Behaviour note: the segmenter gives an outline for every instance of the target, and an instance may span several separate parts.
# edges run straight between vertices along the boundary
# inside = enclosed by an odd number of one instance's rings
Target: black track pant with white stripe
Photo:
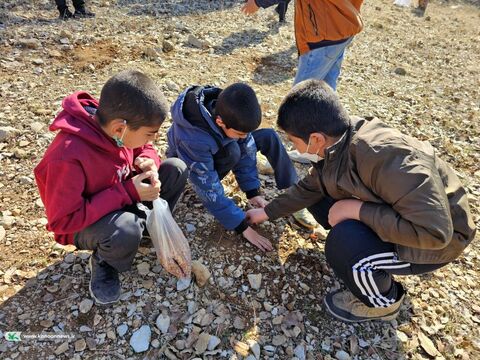
[[[382,241],[374,231],[362,222],[354,220],[348,220],[340,223],[331,229],[326,240],[325,251],[327,262],[334,271],[337,277],[341,279],[349,290],[368,307],[388,307],[397,301],[404,292],[402,285],[392,279],[392,275],[418,275],[436,270],[447,264],[413,264],[399,260],[393,244]],[[329,230],[328,217],[328,211],[335,201],[331,199],[326,199],[308,209],[321,225]]]

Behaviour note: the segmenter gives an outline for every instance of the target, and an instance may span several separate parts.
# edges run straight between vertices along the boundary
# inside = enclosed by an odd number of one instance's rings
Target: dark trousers
[[[394,244],[382,241],[376,233],[368,226],[357,220],[345,220],[332,228],[328,223],[328,211],[336,201],[330,198],[326,198],[308,209],[319,223],[327,229],[331,229],[326,239],[325,252],[327,262],[334,271],[337,277],[341,279],[349,290],[368,307],[388,307],[397,301],[405,293],[400,283],[393,280],[392,275],[416,275],[431,272],[447,264],[414,264],[399,260]]]
[[[279,16],[279,20],[280,22],[284,22],[289,3],[290,3],[290,0],[280,0],[277,5],[276,9],[275,9]]]
[[[146,226],[146,214],[142,209],[141,205],[133,204],[124,208],[106,215],[95,223],[86,228],[75,235],[75,246],[81,250],[93,250],[94,254],[98,257],[100,261],[104,261],[120,272],[128,270],[132,264]],[[182,160],[174,158],[163,161],[159,169],[159,179],[161,183],[160,197],[164,199],[168,202],[171,212],[184,189],[188,176],[188,171],[186,165]]]
[[[274,175],[278,189],[285,189],[295,184],[298,180],[295,168],[286,151],[277,133],[272,129],[259,129],[251,133],[254,139],[257,148],[268,160],[274,171]],[[220,179],[223,179],[234,167],[240,159],[241,155],[241,149],[236,141],[230,143],[215,155],[214,160],[214,165]]]
[[[62,12],[66,10],[68,6],[67,5],[66,0],[55,0],[57,7],[60,12]],[[75,9],[83,9],[85,6],[85,0],[72,0],[73,5]]]

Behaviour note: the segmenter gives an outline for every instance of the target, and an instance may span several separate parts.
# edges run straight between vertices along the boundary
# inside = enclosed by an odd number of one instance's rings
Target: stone
[[[152,347],[157,348],[160,346],[160,341],[158,339],[154,339],[151,343]]]
[[[8,139],[16,133],[18,131],[14,128],[9,126],[3,126],[1,127],[0,128],[0,142],[6,141]]]
[[[200,334],[197,341],[194,346],[196,354],[198,355],[202,354],[207,350],[211,335],[205,332]]]
[[[249,352],[249,345],[245,343],[240,341],[236,341],[233,348],[238,354],[245,357],[248,356]]]
[[[204,40],[201,40],[195,37],[194,35],[190,34],[187,40],[188,44],[196,48],[203,49],[208,48],[209,46],[208,42]]]
[[[164,40],[162,46],[162,50],[166,53],[168,53],[174,50],[174,44],[167,40]]]
[[[350,355],[346,352],[342,350],[336,352],[335,357],[338,360],[351,360],[351,359]]]
[[[210,351],[214,350],[220,343],[221,341],[219,337],[211,335],[213,336],[210,336],[207,348]]]
[[[179,350],[180,350],[180,351],[185,349],[185,340],[177,340],[175,343],[175,348]]]
[[[150,264],[146,262],[143,262],[137,265],[137,270],[139,274],[143,276],[147,275],[150,271]]]
[[[57,355],[60,355],[64,353],[68,350],[69,346],[68,347],[68,342],[64,342],[56,348],[54,352],[56,356]]]
[[[191,282],[191,278],[182,278],[177,280],[177,284],[176,285],[177,291],[182,291],[186,289],[190,286]]]
[[[192,224],[188,223],[184,226],[186,226],[186,232],[188,233],[192,233],[196,231],[196,227]]]
[[[127,324],[123,324],[118,326],[117,327],[116,329],[119,336],[122,337],[125,335],[128,330],[128,326]]]
[[[143,55],[148,59],[155,59],[158,57],[158,53],[155,48],[149,47],[145,47],[143,51]]]
[[[45,328],[49,328],[53,326],[53,324],[54,324],[52,320],[42,320],[41,322],[40,320],[40,325]]]
[[[161,314],[157,317],[156,321],[156,325],[157,327],[162,333],[163,334],[167,333],[170,325],[170,317],[167,315]]]
[[[207,267],[200,262],[200,261],[197,260],[192,262],[192,273],[194,274],[196,283],[199,287],[201,287],[205,286],[208,281],[209,277],[210,279],[211,274]]]
[[[83,299],[79,305],[79,308],[80,312],[84,314],[89,312],[93,305],[93,301],[90,299]]]
[[[151,334],[151,330],[149,326],[147,325],[143,325],[137,330],[133,333],[131,338],[130,339],[130,345],[136,353],[144,352],[144,351],[148,350],[150,342]]]
[[[248,280],[252,289],[257,290],[260,288],[262,279],[262,274],[248,274]]]
[[[245,322],[241,317],[237,316],[236,316],[233,323],[234,328],[238,330],[242,330],[245,329]]]
[[[83,339],[78,339],[74,344],[75,352],[81,352],[85,350],[87,346],[86,341]]]
[[[41,43],[38,39],[30,38],[26,38],[28,39],[21,39],[16,43],[22,47],[30,49],[37,49],[41,48],[42,44]]]
[[[251,339],[247,340],[249,347],[256,359],[260,359],[261,351],[260,346],[257,341],[253,340],[254,339]]]
[[[33,60],[32,58],[32,63],[35,65],[40,65],[44,64],[44,63],[43,59],[39,58],[34,58]]]
[[[399,75],[404,76],[408,73],[407,72],[404,68],[400,67],[398,67],[394,70],[395,74]]]
[[[305,346],[302,344],[301,344],[296,347],[295,347],[294,351],[294,355],[300,360],[304,360],[306,359],[306,355]]]
[[[171,80],[167,80],[165,83],[168,89],[174,92],[178,92],[180,89],[178,85],[172,81]]]
[[[6,235],[6,231],[3,226],[0,226],[0,241],[3,241]]]
[[[275,346],[280,346],[284,344],[287,340],[287,338],[283,335],[275,335],[272,340],[272,344]]]

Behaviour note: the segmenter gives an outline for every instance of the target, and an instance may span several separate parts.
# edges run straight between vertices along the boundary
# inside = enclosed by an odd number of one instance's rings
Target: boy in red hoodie
[[[116,302],[120,296],[120,283],[118,273],[130,269],[145,227],[145,215],[141,202],[153,200],[159,196],[167,200],[172,211],[184,188],[188,174],[185,163],[178,159],[168,159],[160,164],[160,158],[151,144],[168,113],[168,105],[162,93],[150,78],[138,71],[128,70],[119,73],[108,80],[102,89],[99,102],[85,92],[77,92],[63,99],[63,108],[50,127],[50,131],[59,131],[40,162],[34,170],[36,180],[48,219],[47,230],[54,232],[55,240],[61,244],[73,244],[79,249],[93,251],[90,261],[91,277],[89,287],[91,295],[97,303],[106,304]]]

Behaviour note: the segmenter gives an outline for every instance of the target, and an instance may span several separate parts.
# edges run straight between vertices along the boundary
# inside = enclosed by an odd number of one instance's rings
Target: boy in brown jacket
[[[430,144],[405,135],[375,119],[351,119],[341,104],[335,92],[324,81],[308,80],[295,86],[283,101],[279,110],[277,125],[285,131],[297,150],[311,159],[313,167],[305,178],[269,203],[264,209],[252,209],[246,214],[251,223],[260,223],[268,219],[273,220],[306,207],[321,225],[331,229],[326,240],[325,251],[327,261],[339,278],[343,280],[348,290],[331,292],[324,299],[327,310],[336,317],[345,321],[357,322],[377,319],[390,320],[397,316],[405,293],[401,284],[392,279],[392,275],[409,275],[426,273],[437,269],[456,259],[474,238],[475,228],[468,205],[466,192],[452,169],[438,157],[435,150]]]
[[[352,40],[354,36],[362,30],[363,25],[359,10],[364,0],[295,0],[295,35],[299,56],[299,62],[294,84],[304,80],[313,78],[326,81],[334,90],[339,75],[345,49]],[[265,8],[283,2],[278,0],[248,0],[242,9],[245,14],[254,14],[260,7]]]

